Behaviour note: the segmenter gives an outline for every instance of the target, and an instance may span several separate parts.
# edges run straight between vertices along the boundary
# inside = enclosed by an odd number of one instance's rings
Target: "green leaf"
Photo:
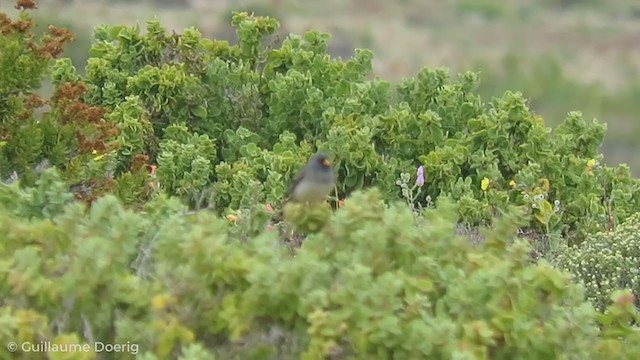
[[[191,109],[191,114],[201,119],[203,119],[207,117],[207,110],[204,106],[200,105]]]

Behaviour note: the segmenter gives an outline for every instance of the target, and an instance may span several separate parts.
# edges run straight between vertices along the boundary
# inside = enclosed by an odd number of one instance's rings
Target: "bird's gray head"
[[[330,171],[332,168],[332,164],[331,160],[327,154],[326,153],[318,152],[311,157],[309,161],[309,165],[319,170]]]

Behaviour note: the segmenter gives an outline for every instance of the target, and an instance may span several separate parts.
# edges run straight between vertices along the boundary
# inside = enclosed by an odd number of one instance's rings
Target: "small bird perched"
[[[294,179],[289,189],[287,202],[307,203],[322,202],[331,192],[334,188],[336,181],[336,176],[333,170],[331,161],[328,155],[319,151],[311,157],[306,165],[297,175]]]

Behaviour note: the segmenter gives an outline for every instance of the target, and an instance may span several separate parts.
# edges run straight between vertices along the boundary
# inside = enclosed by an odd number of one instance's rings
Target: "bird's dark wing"
[[[307,171],[307,167],[305,166],[304,168],[299,171],[292,181],[287,191],[286,196],[285,202],[287,202],[292,195],[295,188],[300,182],[304,177]]]

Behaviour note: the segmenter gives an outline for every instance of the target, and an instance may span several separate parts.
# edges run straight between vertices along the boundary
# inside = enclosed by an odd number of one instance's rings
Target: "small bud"
[[[424,166],[420,165],[417,170],[417,174],[416,185],[420,187],[421,187],[424,185],[425,181],[424,170]]]

